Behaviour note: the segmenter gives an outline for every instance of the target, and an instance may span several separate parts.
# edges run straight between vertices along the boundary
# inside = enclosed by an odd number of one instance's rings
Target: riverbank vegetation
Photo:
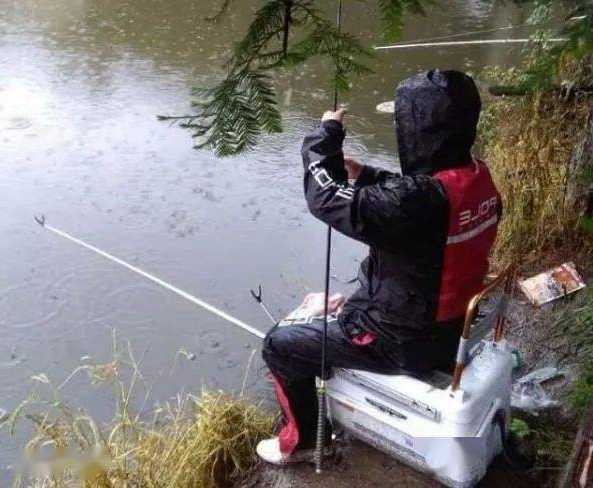
[[[485,70],[480,77],[489,87],[489,94],[481,123],[480,141],[485,158],[489,163],[504,201],[504,217],[500,224],[494,264],[499,267],[511,261],[518,262],[522,270],[528,273],[567,261],[574,261],[585,277],[593,276],[593,91],[593,3],[586,1],[575,1],[572,6],[561,33],[538,29],[533,35],[531,44],[527,47],[524,65],[510,69],[495,67]],[[536,464],[532,470],[539,486],[553,486],[565,470],[582,417],[593,402],[593,294],[582,291],[579,296],[564,300],[545,310],[524,310],[514,338],[516,345],[530,356],[528,369],[544,366],[557,366],[569,376],[553,391],[561,406],[537,415],[515,412],[514,431]],[[534,25],[549,25],[556,2],[539,0],[530,21]],[[547,41],[554,36],[567,38],[567,42],[556,44]],[[538,479],[542,473],[547,473],[544,479]]]
[[[11,433],[26,428],[27,421],[34,429],[25,447],[26,465],[15,480],[13,488],[69,488],[76,485],[91,488],[153,487],[190,488],[210,488],[228,486],[243,476],[256,462],[255,447],[258,441],[271,435],[276,419],[258,405],[247,400],[243,395],[233,396],[220,392],[204,392],[198,396],[182,395],[151,410],[144,408],[150,397],[150,389],[143,378],[130,346],[116,342],[114,360],[104,364],[97,364],[87,361],[58,386],[44,374],[32,377],[37,386],[30,396],[12,414],[3,426]],[[114,393],[113,418],[107,422],[97,420],[82,406],[71,403],[64,398],[63,391],[78,375],[85,375],[95,387],[111,387]],[[80,391],[71,398],[80,397]]]
[[[578,429],[583,417],[593,403],[593,314],[593,292],[589,292],[544,313],[527,310],[537,317],[526,325],[534,329],[523,331],[529,344],[517,343],[521,348],[526,346],[537,350],[534,354],[530,354],[528,370],[544,366],[557,366],[560,372],[559,377],[553,379],[546,389],[559,404],[534,414],[517,410],[513,412],[512,430],[519,442],[521,451],[533,461],[533,467],[529,472],[540,486],[554,486],[557,479],[563,472],[570,456]]]
[[[528,46],[525,65],[508,70],[494,68],[486,70],[483,76],[497,96],[488,103],[483,117],[481,138],[485,155],[492,167],[497,184],[504,198],[505,210],[500,229],[495,257],[498,262],[519,261],[524,263],[578,259],[585,265],[593,250],[593,158],[590,153],[593,145],[593,90],[590,83],[593,77],[593,6],[588,2],[573,2],[577,8],[568,16],[563,33],[568,40],[560,45],[548,42],[556,33],[546,30],[537,30],[532,37],[533,43]],[[530,19],[532,25],[548,25],[553,15],[553,2],[540,0]]]
[[[495,257],[498,262],[520,261],[524,263],[545,261],[552,262],[580,257],[586,262],[593,249],[593,235],[590,222],[592,209],[588,201],[593,181],[591,158],[585,149],[593,138],[593,93],[568,88],[564,90],[535,91],[519,96],[505,97],[490,104],[486,110],[482,137],[486,156],[504,200],[504,217],[500,227]],[[593,74],[591,57],[570,64],[564,74],[577,77]],[[488,75],[500,81],[520,80],[524,73],[513,69],[503,73],[499,70],[493,70]]]

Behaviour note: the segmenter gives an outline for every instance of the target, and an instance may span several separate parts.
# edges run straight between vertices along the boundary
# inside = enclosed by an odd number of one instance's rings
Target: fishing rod
[[[322,470],[323,451],[325,442],[326,402],[326,382],[327,378],[326,367],[326,357],[329,303],[329,292],[330,282],[331,260],[332,228],[328,224],[327,229],[326,256],[325,283],[324,300],[324,316],[322,336],[320,379],[317,386],[318,410],[316,446],[314,454],[315,466],[315,470],[317,474],[321,474]],[[340,67],[337,61],[336,68],[334,88],[334,113],[338,108],[338,100],[339,92],[338,90],[337,79],[340,74]],[[341,34],[342,20],[342,0],[339,0],[336,21],[338,34]]]
[[[527,22],[523,24],[513,24],[487,29],[473,31],[459,32],[455,34],[448,34],[443,36],[429,37],[425,37],[421,39],[415,39],[408,41],[398,42],[389,46],[376,46],[374,50],[383,49],[396,49],[400,46],[405,47],[435,47],[434,41],[443,41],[446,39],[453,39],[457,37],[464,37],[479,34],[488,34],[505,30],[521,29],[527,27],[535,27],[552,24],[554,21],[546,21],[533,24]],[[532,41],[537,42],[537,39],[506,39],[505,42],[499,42],[501,39],[495,39],[489,40],[480,41],[480,44],[494,43],[495,44],[507,44],[511,41],[515,43]],[[586,14],[568,18],[568,22],[575,22],[586,19]],[[563,42],[568,39],[548,39],[548,41],[555,42]],[[461,41],[459,45],[473,43],[470,39],[469,41]]]
[[[526,39],[501,39],[479,40],[457,41],[433,42],[417,43],[397,44],[385,46],[375,46],[374,50],[384,50],[399,49],[435,47],[448,47],[474,45],[495,44],[513,44],[533,42],[539,43],[550,42],[558,43],[561,42],[565,42],[569,39],[564,38],[538,39]]]
[[[529,23],[516,24],[512,24],[505,26],[501,26],[489,29],[482,30],[466,31],[458,33],[424,38],[420,38],[407,41],[398,42],[392,45],[394,46],[415,43],[427,43],[437,41],[449,40],[454,38],[465,37],[472,35],[491,33],[507,30],[530,28],[551,24],[554,21],[545,21],[533,24]],[[584,15],[580,16],[571,17],[567,20],[573,22],[583,20],[588,16]],[[391,46],[383,46],[382,49],[391,48]]]
[[[95,253],[114,263],[118,264],[139,275],[168,290],[238,327],[261,339],[265,337],[264,333],[227,313],[179,288],[123,260],[95,246],[73,236],[66,232],[48,224],[44,216],[36,217],[35,215],[34,219],[43,228],[69,241]]]

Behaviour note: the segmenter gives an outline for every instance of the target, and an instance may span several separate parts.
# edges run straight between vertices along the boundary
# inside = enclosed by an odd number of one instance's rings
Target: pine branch
[[[293,0],[284,0],[285,7],[284,16],[283,34],[282,49],[283,54],[286,56],[288,49],[288,42],[290,33],[290,29],[292,22],[292,16]]]
[[[282,0],[273,0],[268,2],[260,9],[256,13],[253,22],[251,23],[245,36],[234,48],[234,54],[230,64],[234,66],[242,67],[255,59],[261,50],[275,37],[282,33],[284,29],[284,24],[285,2]]]
[[[347,91],[349,87],[349,79],[351,75],[362,75],[372,71],[356,59],[363,57],[371,57],[371,53],[354,37],[347,33],[340,32],[328,21],[324,19],[316,19],[316,25],[309,35],[295,45],[291,54],[292,58],[300,62],[313,56],[325,56],[330,58],[336,68],[336,73],[334,79],[334,85],[341,91]]]
[[[562,51],[573,56],[578,59],[582,59],[584,56],[593,52],[593,2],[580,2],[583,4],[573,12],[574,16],[582,17],[576,22],[572,22],[568,23],[563,32],[568,36],[568,42],[563,46],[556,46],[555,52]]]
[[[435,4],[434,0],[378,0],[378,5],[381,17],[381,30],[384,37],[389,41],[393,41],[399,39],[402,33],[404,22],[404,17],[407,12],[419,15],[425,15],[425,5]]]
[[[209,16],[208,16],[204,19],[211,22],[218,22],[227,12],[233,0],[223,0],[223,2],[216,14]]]
[[[183,126],[194,131],[194,136],[199,140],[195,147],[213,149],[218,156],[229,156],[254,147],[260,135],[265,132],[272,133],[282,131],[281,120],[269,75],[261,71],[250,71],[245,69],[228,77],[215,87],[207,89],[196,89],[195,94],[202,97],[195,102],[198,112],[193,120],[187,121]],[[201,124],[196,124],[194,120],[200,120]]]
[[[254,147],[261,134],[281,131],[281,119],[270,74],[271,70],[292,68],[317,55],[330,60],[335,67],[333,82],[340,91],[348,90],[352,76],[361,75],[372,71],[361,61],[372,55],[354,36],[338,31],[332,22],[328,21],[323,11],[316,7],[318,0],[265,0],[263,5],[256,13],[243,39],[235,45],[232,56],[226,64],[227,77],[213,87],[195,89],[193,106],[196,114],[176,117],[160,117],[160,120],[170,120],[191,131],[198,148],[211,148],[220,156],[228,156]],[[423,13],[422,7],[433,0],[378,0],[384,23],[394,32],[401,32],[402,18],[405,11]],[[210,20],[217,20],[227,11],[234,0],[222,0],[221,10]],[[295,43],[290,44],[293,38],[300,39]]]

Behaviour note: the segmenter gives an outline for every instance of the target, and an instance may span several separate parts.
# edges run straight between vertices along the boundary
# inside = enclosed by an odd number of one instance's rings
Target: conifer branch
[[[196,148],[208,147],[214,149],[217,155],[223,157],[239,153],[255,146],[258,138],[264,132],[273,133],[282,131],[281,121],[269,75],[261,71],[251,71],[246,69],[231,75],[213,88],[195,90],[196,99],[195,104],[198,110],[196,116],[181,125],[193,131],[193,136],[198,140]]]
[[[315,5],[317,0],[267,0],[256,13],[242,40],[235,44],[232,56],[226,64],[227,76],[213,87],[194,89],[195,100],[192,105],[196,111],[194,115],[176,116],[160,116],[158,120],[169,120],[192,131],[192,135],[196,140],[196,148],[212,148],[218,156],[228,156],[253,148],[262,134],[280,132],[282,127],[271,74],[274,70],[293,68],[316,56],[327,58],[336,66],[336,74],[332,81],[340,91],[348,90],[352,76],[363,75],[371,71],[362,61],[371,57],[371,53],[351,34],[340,32]],[[422,5],[433,0],[378,0],[383,23],[391,26],[392,33],[400,33],[402,24],[402,16],[405,11],[422,12]],[[210,20],[217,21],[230,7],[234,0],[223,0],[219,10]]]
[[[233,0],[223,0],[223,1],[218,11],[214,15],[204,18],[208,21],[213,22],[218,22],[224,15],[228,10]]]

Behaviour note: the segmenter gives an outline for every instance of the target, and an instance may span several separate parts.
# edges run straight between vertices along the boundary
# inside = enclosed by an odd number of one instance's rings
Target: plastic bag
[[[557,406],[559,402],[551,398],[542,385],[543,383],[563,374],[556,367],[545,367],[533,371],[515,381],[512,386],[511,399],[511,407],[530,412],[535,412]]]
[[[324,293],[310,293],[305,298],[301,305],[280,322],[279,326],[302,324],[310,323],[313,318],[323,317],[323,313],[325,308],[325,297]],[[330,296],[328,302],[328,312],[329,316],[336,315],[340,313],[346,298],[340,292]]]

